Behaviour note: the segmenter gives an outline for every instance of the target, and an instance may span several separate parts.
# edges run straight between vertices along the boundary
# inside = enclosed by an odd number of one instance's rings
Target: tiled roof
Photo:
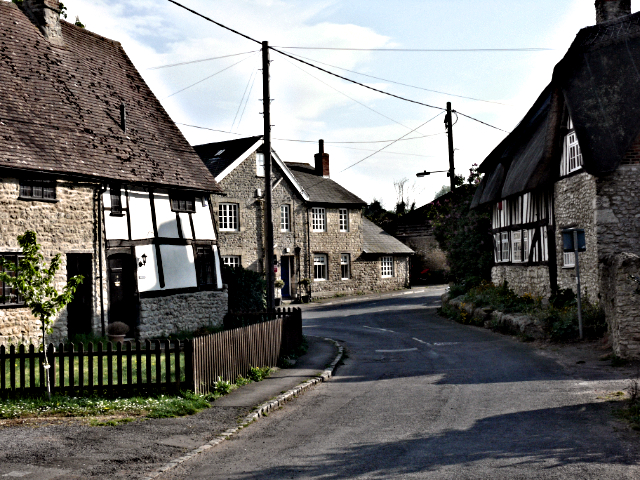
[[[23,170],[86,176],[96,179],[115,180],[216,192],[221,191],[212,176],[141,77],[119,43],[102,37],[66,22],[61,21],[64,47],[52,46],[16,4],[0,1],[0,167]],[[127,132],[123,132],[120,121],[120,106],[123,100],[126,106]]]
[[[193,147],[215,178],[221,173],[237,159],[260,140],[263,136],[257,136],[237,139],[228,141],[211,143]]]
[[[405,254],[409,255],[414,253],[414,251],[363,216],[363,252],[369,254]]]
[[[366,202],[344,188],[333,180],[316,175],[312,166],[308,164],[289,162],[285,162],[286,166],[291,170],[296,178],[309,196],[309,202],[316,204],[331,204],[342,205],[365,206]]]

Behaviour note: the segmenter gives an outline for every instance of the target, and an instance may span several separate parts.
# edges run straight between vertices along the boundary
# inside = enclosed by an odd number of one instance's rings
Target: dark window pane
[[[122,212],[121,192],[120,188],[111,188],[110,190],[111,208],[111,212],[117,214],[121,214]]]

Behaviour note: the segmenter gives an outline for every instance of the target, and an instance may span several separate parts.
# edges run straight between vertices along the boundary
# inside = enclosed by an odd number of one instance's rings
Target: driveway
[[[164,479],[233,478],[412,478],[457,479],[475,478],[508,479],[529,478],[640,479],[639,435],[614,419],[611,411],[618,405],[610,394],[627,388],[630,371],[614,369],[597,360],[597,344],[556,352],[553,348],[541,349],[486,330],[457,324],[436,316],[441,290],[430,289],[398,295],[313,306],[304,312],[305,334],[330,337],[344,343],[349,355],[332,380],[242,431],[232,439],[165,474]]]

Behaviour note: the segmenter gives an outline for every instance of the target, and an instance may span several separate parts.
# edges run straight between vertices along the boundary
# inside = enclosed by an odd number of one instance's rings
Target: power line
[[[286,46],[275,46],[270,48],[294,49],[311,50],[326,50],[349,51],[370,51],[393,52],[476,52],[537,52],[552,51],[555,49],[547,48],[539,48],[535,47],[529,48],[480,48],[458,49],[420,49],[398,48],[360,48],[338,47],[308,47]]]
[[[465,99],[501,105],[506,105],[506,104],[499,102],[480,99],[477,98],[459,95],[449,93],[403,83],[375,76],[355,71],[309,58],[298,54],[297,57],[304,58],[311,61],[359,75],[399,85],[421,90],[450,96]]]
[[[257,73],[256,75],[254,75],[253,81],[249,90],[249,92],[246,99],[245,104],[240,117],[237,127],[239,128],[248,104],[249,99],[254,85],[257,77]]]
[[[478,119],[465,114],[454,110],[453,112],[457,114],[477,122],[485,125],[494,129],[501,131],[505,133],[510,133],[500,128],[494,126]]]
[[[244,102],[245,98],[246,95],[253,78],[256,71],[252,71],[244,91],[240,102],[232,123],[231,129],[232,131],[236,121],[236,120]]]
[[[410,132],[404,135],[397,140],[383,147],[370,155],[355,163],[344,169],[339,173],[341,173],[361,163],[387,148],[403,138],[414,132],[425,125],[429,123],[443,113],[441,112]]]
[[[255,50],[253,51],[245,52],[241,53],[226,55],[217,57],[213,57],[202,59],[171,64],[169,64],[148,68],[148,70],[154,70],[172,67],[204,62],[209,61],[226,58],[254,53],[255,53],[259,50]]]

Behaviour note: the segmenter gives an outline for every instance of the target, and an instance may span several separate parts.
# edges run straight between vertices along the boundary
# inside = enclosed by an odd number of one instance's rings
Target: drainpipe
[[[310,233],[311,233],[309,208],[307,208],[307,265],[307,279],[311,280],[310,270],[311,266],[311,257],[312,255],[310,245]],[[311,282],[308,287],[309,298],[311,298]]]
[[[103,277],[103,244],[102,225],[103,221],[102,218],[103,214],[102,201],[102,195],[106,190],[106,186],[102,185],[98,193],[98,228],[97,228],[99,252],[99,276],[98,274],[99,281],[100,303],[101,328],[102,336],[104,337],[106,333],[104,309]]]

